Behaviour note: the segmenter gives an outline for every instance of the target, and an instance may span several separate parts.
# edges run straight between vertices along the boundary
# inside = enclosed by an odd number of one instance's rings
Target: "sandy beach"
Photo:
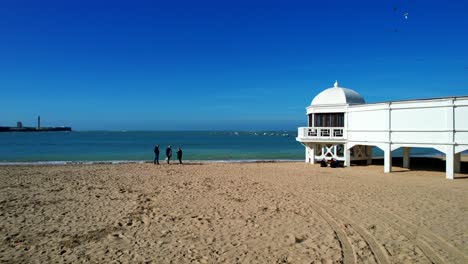
[[[209,163],[180,165],[126,164],[4,166],[0,167],[0,261],[5,262],[31,262],[35,263],[74,262],[106,263],[110,262],[139,263],[468,263],[468,179],[446,180],[444,170],[406,170],[396,166],[394,173],[384,175],[382,165],[360,166],[334,169],[298,162],[280,163]]]

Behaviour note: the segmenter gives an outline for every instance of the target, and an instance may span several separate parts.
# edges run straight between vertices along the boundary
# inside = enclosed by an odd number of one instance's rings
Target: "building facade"
[[[410,168],[410,154],[411,148],[433,148],[445,154],[446,158],[446,178],[454,179],[455,173],[460,171],[461,159],[461,152],[468,150],[468,96],[413,100],[378,103],[366,104],[364,98],[353,90],[341,87],[336,81],[334,86],[323,91],[317,95],[306,109],[308,126],[298,128],[298,135],[296,140],[305,146],[305,161],[312,164],[324,158],[328,160],[334,158],[339,161],[343,161],[345,166],[349,166],[352,160],[366,160],[369,165],[372,161],[372,147],[379,147],[384,153],[384,172],[391,172],[392,164],[392,151],[403,147],[403,167]]]

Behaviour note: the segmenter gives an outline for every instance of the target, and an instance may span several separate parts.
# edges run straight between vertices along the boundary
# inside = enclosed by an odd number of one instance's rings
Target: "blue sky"
[[[114,130],[229,129],[257,130],[272,129],[293,129],[307,122],[304,109],[319,92],[331,86],[336,79],[345,87],[356,90],[369,102],[458,95],[468,95],[468,1],[386,0],[352,1],[123,1],[37,1],[6,0],[0,3],[0,125],[15,125],[20,119],[26,125],[34,125],[39,113],[45,126],[68,125],[77,130],[110,129]],[[402,16],[408,11],[408,20]]]

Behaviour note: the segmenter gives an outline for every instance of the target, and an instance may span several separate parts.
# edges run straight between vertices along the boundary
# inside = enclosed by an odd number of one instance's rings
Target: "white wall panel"
[[[367,142],[372,141],[381,142],[385,142],[388,133],[386,132],[348,132],[348,138],[347,136],[348,141],[363,141]]]
[[[354,111],[360,112],[367,111],[380,110],[387,109],[388,107],[388,103],[377,103],[375,104],[369,104],[350,106],[348,108],[348,112],[356,112]]]
[[[396,109],[391,111],[391,121],[392,119],[391,128],[393,130],[442,130],[447,129],[447,112],[449,108],[444,107],[442,108],[430,108],[408,109]]]
[[[387,110],[379,110],[377,111],[353,112],[348,113],[348,130],[382,130],[387,128]]]
[[[448,99],[425,100],[407,101],[396,102],[392,102],[391,107],[396,109],[399,108],[421,108],[421,107],[425,108],[442,107],[452,105],[452,98],[448,98]]]
[[[464,97],[462,98],[457,98],[454,102],[455,105],[460,106],[468,106],[468,97]]]
[[[459,106],[455,108],[455,124],[456,130],[468,130],[468,106]]]
[[[455,142],[459,144],[468,144],[468,132],[456,132],[455,135]]]
[[[445,132],[391,132],[391,141],[399,143],[447,143],[452,142],[451,133]]]

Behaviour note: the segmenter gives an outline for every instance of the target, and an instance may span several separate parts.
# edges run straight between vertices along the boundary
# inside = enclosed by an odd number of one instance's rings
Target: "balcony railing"
[[[301,138],[316,138],[321,139],[319,138],[328,139],[343,139],[344,137],[344,127],[301,127],[299,128],[298,129],[298,137]]]

